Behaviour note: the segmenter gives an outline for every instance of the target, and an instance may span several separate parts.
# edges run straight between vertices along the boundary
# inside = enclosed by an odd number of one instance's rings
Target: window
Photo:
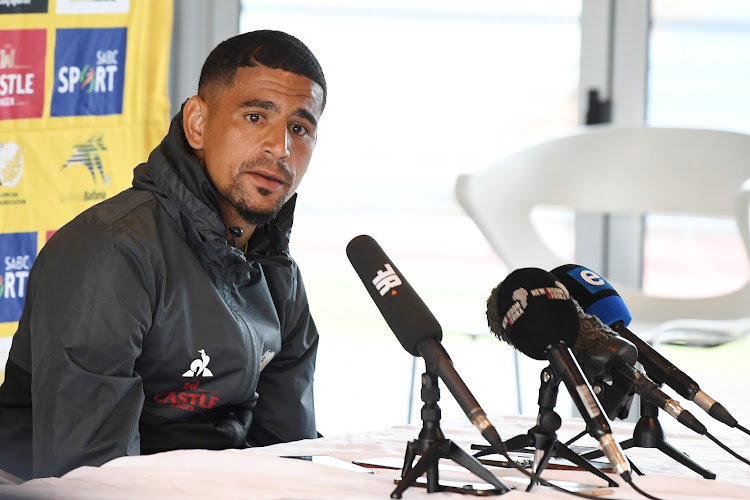
[[[329,86],[328,105],[320,123],[319,143],[301,190],[291,248],[303,271],[314,314],[322,335],[316,380],[319,427],[322,433],[376,428],[405,422],[412,357],[402,349],[367,294],[344,254],[347,243],[358,234],[370,234],[378,241],[444,327],[446,348],[483,406],[507,413],[515,412],[515,387],[499,380],[514,380],[511,348],[487,336],[474,340],[456,331],[486,330],[483,303],[508,271],[454,200],[453,188],[457,174],[485,166],[507,152],[578,124],[579,24],[580,0],[554,1],[373,1],[256,0],[243,2],[240,30],[279,29],[298,36],[320,58]],[[461,413],[444,387],[441,405],[444,417]],[[340,394],[347,394],[351,407],[377,409],[342,415]],[[480,381],[481,371],[467,372],[473,366],[482,366],[494,374]],[[530,401],[535,401],[539,378],[530,381]],[[411,406],[416,422],[421,404],[418,393]]]
[[[750,52],[750,4],[742,0],[694,0],[686,1],[652,0],[652,27],[650,40],[647,123],[657,126],[711,128],[750,133],[750,122],[746,119],[750,112],[750,67],[747,63]],[[664,217],[648,217],[646,226],[644,288],[654,294],[674,296],[705,296],[719,294],[742,286],[750,276],[745,250],[733,220]],[[710,176],[710,165],[705,173]]]

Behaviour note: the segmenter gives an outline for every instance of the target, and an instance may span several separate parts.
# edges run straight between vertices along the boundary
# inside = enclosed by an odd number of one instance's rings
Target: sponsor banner
[[[48,12],[48,0],[0,0],[0,14],[44,13]]]
[[[4,143],[0,152],[0,169],[6,154],[9,159],[13,153],[23,158],[23,169],[20,181],[13,187],[0,185],[0,220],[3,232],[22,231],[32,228],[41,231],[59,228],[85,209],[110,197],[131,186],[133,168],[144,160],[140,152],[146,148],[143,126],[133,125],[113,129],[109,127],[96,127],[50,131],[40,138],[34,133],[0,134],[0,144],[7,137],[13,140]]]
[[[98,29],[57,29],[55,51],[55,78],[51,103],[51,116],[76,116],[121,114],[123,106],[127,36],[127,28],[102,28]]]
[[[18,144],[14,142],[8,142],[4,144],[0,144],[0,205],[14,204],[12,203],[2,203],[2,198],[13,198],[9,190],[16,187],[21,181],[23,175],[24,163],[24,159],[23,152]]]
[[[0,120],[27,118],[38,118],[42,116],[44,105],[45,90],[46,30],[42,29],[32,30],[0,30]]]
[[[169,103],[167,92],[172,16],[174,7],[172,0],[0,0],[0,235],[25,234],[35,245],[29,255],[36,254],[54,232],[87,208],[131,186],[133,170],[165,136],[169,123]],[[16,317],[0,302],[6,312],[0,321],[0,338],[12,336],[17,328]],[[7,263],[15,272],[23,273],[24,256],[15,249],[15,259]],[[24,281],[23,274],[13,274],[13,287]],[[13,288],[16,295],[8,300],[19,302],[20,290]],[[5,271],[0,270],[5,284]]]
[[[130,0],[57,0],[56,5],[56,14],[117,14],[128,13],[130,9]]]
[[[29,272],[37,254],[37,232],[31,233],[10,233],[0,234],[0,264],[2,268],[0,275],[0,322],[17,322],[22,312]]]

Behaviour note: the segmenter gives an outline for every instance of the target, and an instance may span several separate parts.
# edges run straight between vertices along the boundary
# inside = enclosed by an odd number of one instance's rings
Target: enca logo
[[[602,277],[590,270],[585,269],[580,272],[581,278],[588,283],[595,286],[600,286],[606,284],[606,281]]]

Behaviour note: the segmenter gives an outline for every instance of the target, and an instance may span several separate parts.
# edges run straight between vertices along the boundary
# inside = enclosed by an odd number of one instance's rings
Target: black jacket
[[[179,113],[164,140],[134,172],[133,187],[83,212],[54,235],[42,249],[31,271],[23,313],[10,351],[5,381],[0,390],[0,468],[24,478],[59,475],[81,465],[99,465],[119,456],[186,448],[224,449],[271,444],[316,436],[313,400],[313,377],[318,338],[297,264],[288,255],[288,241],[296,196],[286,203],[274,222],[257,228],[250,240],[248,256],[227,244],[215,192],[186,141]]]

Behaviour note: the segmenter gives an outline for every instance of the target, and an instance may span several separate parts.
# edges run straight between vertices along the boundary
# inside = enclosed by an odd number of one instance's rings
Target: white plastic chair
[[[475,173],[459,175],[456,186],[456,198],[510,269],[537,267],[549,270],[566,263],[547,246],[533,227],[530,217],[535,206],[565,207],[581,213],[699,215],[735,218],[750,259],[750,232],[748,217],[750,196],[750,150],[750,135],[718,130],[597,125],[579,128],[574,133],[534,145],[510,155]],[[676,343],[707,346],[720,344],[750,333],[750,280],[734,292],[702,298],[671,298],[646,296],[641,289],[609,280],[627,304],[633,318],[633,330],[655,343]]]

